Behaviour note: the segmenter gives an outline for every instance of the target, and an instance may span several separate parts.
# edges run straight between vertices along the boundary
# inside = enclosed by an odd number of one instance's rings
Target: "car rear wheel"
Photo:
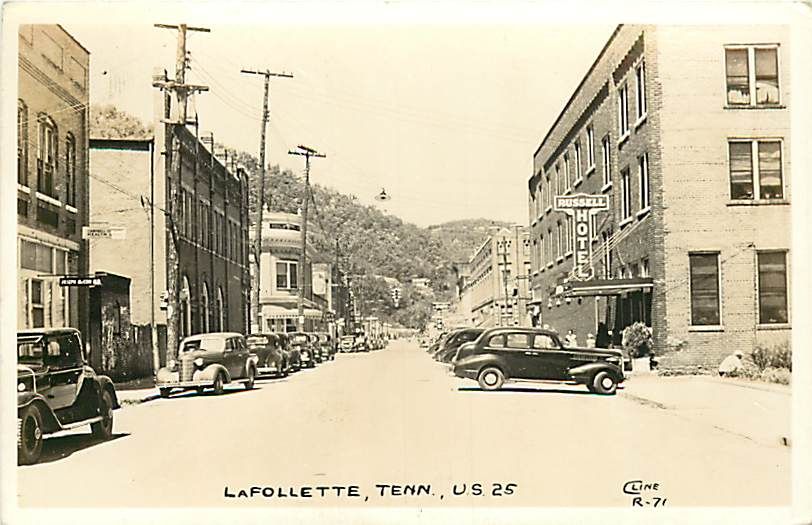
[[[493,367],[488,367],[481,371],[478,377],[479,386],[484,390],[498,390],[504,384],[504,374],[499,368]]]
[[[42,415],[39,409],[36,405],[30,405],[24,408],[18,419],[18,462],[23,465],[36,463],[39,459],[43,448],[43,436]]]
[[[224,381],[222,373],[218,373],[214,379],[213,388],[215,395],[219,395],[223,394],[224,390]]]
[[[255,379],[256,372],[253,366],[250,366],[248,372],[248,379],[245,383],[245,387],[248,391],[254,387]]]
[[[105,390],[100,397],[100,401],[99,414],[102,418],[102,420],[96,423],[92,423],[91,426],[92,433],[95,437],[106,440],[111,438],[113,433],[113,401],[112,396],[109,391]]]
[[[159,391],[161,397],[164,398],[168,398],[171,392],[171,388],[160,388]]]
[[[611,373],[604,371],[596,373],[592,381],[592,387],[595,393],[606,395],[611,395],[615,393],[617,389],[617,382]]]

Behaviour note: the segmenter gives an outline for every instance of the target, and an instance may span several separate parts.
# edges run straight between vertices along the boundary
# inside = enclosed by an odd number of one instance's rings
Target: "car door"
[[[249,353],[243,337],[232,337],[232,345],[234,349],[233,354],[233,369],[228,370],[234,379],[246,377],[246,363]]]
[[[521,332],[514,332],[505,334],[506,348],[506,355],[511,367],[512,371],[511,377],[523,379],[533,379],[533,372],[532,374],[534,360],[533,351],[531,347],[531,339],[530,334]]]
[[[491,336],[485,341],[483,349],[485,353],[493,355],[499,364],[504,368],[503,372],[508,377],[521,377],[523,373],[520,361],[516,359],[516,353],[506,346],[506,334],[501,333]]]
[[[237,378],[239,374],[236,368],[236,362],[238,358],[238,353],[235,347],[235,338],[230,337],[225,340],[224,347],[223,360],[222,364],[227,370],[232,379]]]
[[[50,387],[45,395],[50,406],[55,410],[72,406],[78,394],[79,380],[83,370],[83,362],[81,352],[81,345],[77,336],[73,334],[62,335],[49,337],[46,343],[45,349],[47,354],[46,361],[50,378]]]
[[[532,356],[532,373],[535,379],[548,379],[553,380],[566,379],[568,375],[570,353],[563,349],[557,341],[552,335],[541,333],[537,333],[533,335]]]

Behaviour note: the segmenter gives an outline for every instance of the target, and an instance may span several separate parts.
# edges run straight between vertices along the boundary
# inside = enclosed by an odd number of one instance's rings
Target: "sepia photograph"
[[[799,3],[698,2],[690,14],[670,2],[641,6],[540,2],[460,3],[188,2],[9,2],[2,5],[2,338],[7,349],[15,332],[17,353],[3,352],[1,522],[5,523],[269,523],[812,523],[810,372],[808,307],[809,141],[812,33],[809,6]]]

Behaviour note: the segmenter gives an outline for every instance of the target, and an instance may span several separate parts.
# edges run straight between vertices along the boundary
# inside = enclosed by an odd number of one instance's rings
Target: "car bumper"
[[[259,367],[256,372],[260,375],[269,374],[276,374],[281,372],[280,368],[274,365],[273,366]]]
[[[450,375],[457,377],[468,379],[477,380],[477,371],[469,369],[455,367],[451,367],[450,371]]]
[[[213,385],[213,381],[209,380],[194,380],[190,381],[160,381],[156,382],[156,387],[161,388],[191,388],[211,386]]]

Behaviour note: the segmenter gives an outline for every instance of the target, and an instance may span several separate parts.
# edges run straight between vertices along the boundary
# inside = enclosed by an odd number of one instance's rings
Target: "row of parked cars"
[[[553,381],[586,386],[590,392],[606,395],[615,394],[618,387],[625,379],[625,372],[631,371],[631,360],[619,349],[571,347],[564,346],[555,331],[539,328],[513,327],[477,328],[463,327],[440,334],[436,339],[422,343],[437,361],[449,364],[453,375],[462,378],[475,380],[483,390],[499,390],[507,381]]]
[[[113,382],[109,377],[95,373],[85,352],[80,332],[72,328],[52,328],[19,331],[17,335],[18,362],[17,369],[17,401],[18,409],[17,432],[18,463],[31,465],[40,459],[45,435],[90,424],[94,436],[100,439],[110,439],[113,431],[113,411],[120,407]],[[216,395],[222,393],[226,384],[241,383],[247,389],[253,388],[256,378],[263,376],[284,377],[303,368],[313,368],[318,364],[335,358],[338,345],[328,333],[264,333],[245,336],[239,333],[225,332],[199,334],[184,338],[179,345],[178,354],[157,372],[156,381],[161,397],[168,397],[175,391],[212,389]]]
[[[348,353],[361,352],[367,352],[373,350],[379,350],[385,348],[388,344],[388,339],[383,336],[375,336],[367,337],[365,333],[361,332],[360,333],[344,335],[340,339],[338,346],[339,351]]]

